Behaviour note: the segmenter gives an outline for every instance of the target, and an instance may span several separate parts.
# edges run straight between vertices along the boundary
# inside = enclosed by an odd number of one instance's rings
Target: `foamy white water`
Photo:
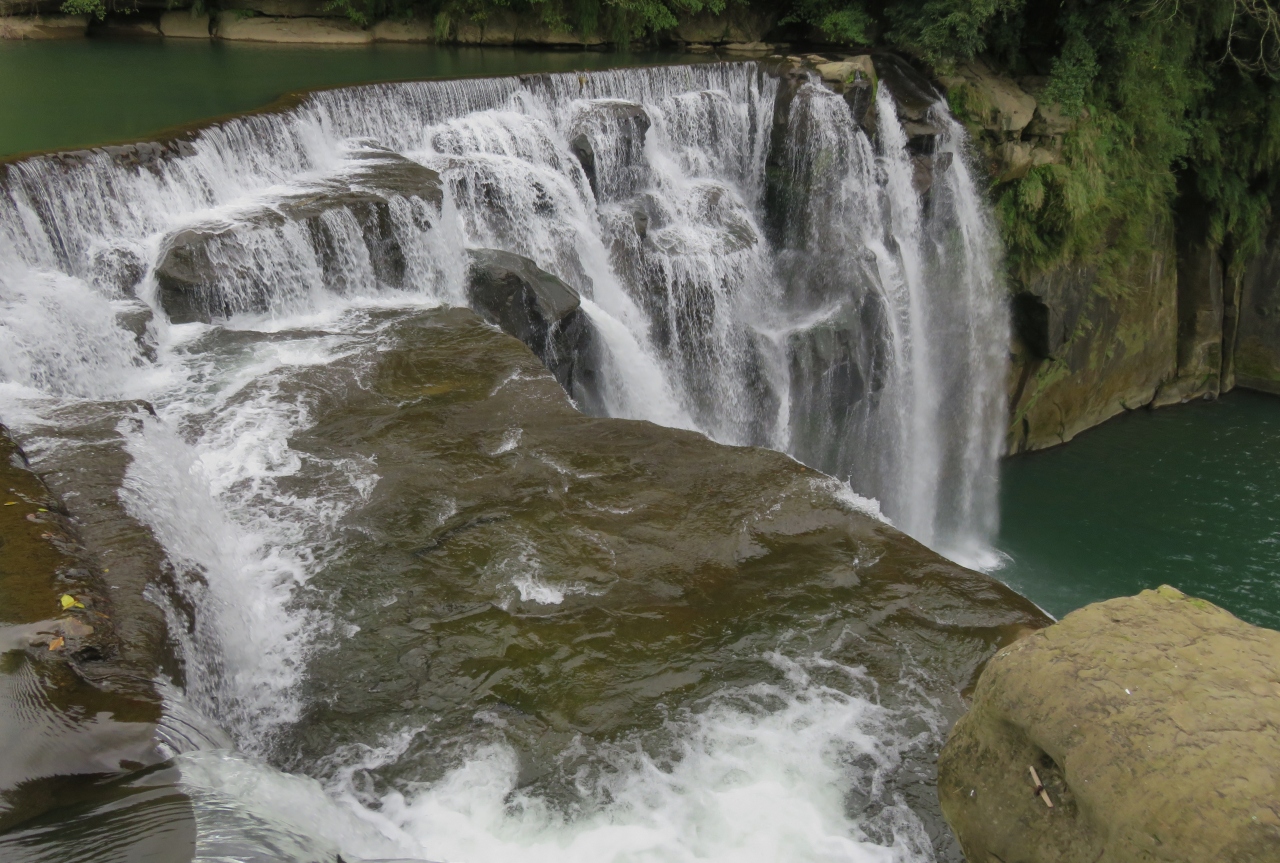
[[[728,691],[706,710],[668,722],[669,754],[658,759],[626,740],[608,746],[600,758],[609,768],[580,779],[581,803],[572,813],[519,786],[517,753],[504,744],[477,744],[464,762],[435,783],[411,793],[391,792],[372,802],[356,782],[360,772],[394,762],[427,727],[409,729],[378,745],[357,747],[334,755],[339,766],[326,782],[284,774],[232,753],[208,751],[182,755],[183,787],[208,811],[198,843],[197,860],[243,858],[275,851],[302,860],[407,858],[430,861],[611,863],[661,861],[904,863],[932,859],[932,845],[917,815],[882,788],[905,754],[927,743],[930,732],[905,733],[902,717],[842,688],[816,683],[810,669],[839,670],[857,684],[863,674],[813,657],[803,661],[775,655],[770,659],[787,674],[785,683]],[[850,793],[873,799],[861,823],[848,815]]]

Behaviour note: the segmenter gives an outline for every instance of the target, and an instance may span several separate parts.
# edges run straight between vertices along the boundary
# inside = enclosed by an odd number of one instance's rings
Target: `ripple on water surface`
[[[1236,390],[1216,402],[1131,413],[1077,438],[1067,446],[1008,460],[1003,471],[1001,548],[1013,558],[998,576],[1058,617],[1088,603],[1167,584],[1214,602],[1254,624],[1280,629],[1280,397]]]

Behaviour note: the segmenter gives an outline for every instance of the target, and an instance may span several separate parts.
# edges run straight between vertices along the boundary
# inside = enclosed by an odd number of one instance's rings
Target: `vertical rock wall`
[[[1280,229],[1274,231],[1263,254],[1241,272],[1229,268],[1222,248],[1211,241],[1203,210],[1184,198],[1179,212],[1170,211],[1152,230],[1147,246],[1120,272],[1103,279],[1089,263],[1063,266],[1025,279],[1010,278],[1010,299],[1013,328],[1008,451],[1012,453],[1054,446],[1121,412],[1145,406],[1159,407],[1201,398],[1213,398],[1237,385],[1280,394]],[[1045,80],[1036,78],[1008,79],[975,60],[940,78],[952,107],[969,125],[997,194],[1004,183],[1024,177],[1033,168],[1062,162],[1063,137],[1073,126],[1055,106],[1037,99]]]
[[[1106,292],[1099,288],[1092,267],[1066,267],[1040,275],[1012,297],[1015,330],[1010,385],[1009,453],[1045,448],[1072,439],[1075,435],[1122,412],[1152,403],[1166,381],[1174,376],[1177,363],[1178,299],[1178,273],[1171,225],[1163,225],[1152,235],[1150,251],[1134,260],[1117,288]]]
[[[1239,322],[1233,348],[1235,385],[1280,395],[1280,225],[1273,225],[1262,253],[1250,263],[1244,272],[1240,287]]]

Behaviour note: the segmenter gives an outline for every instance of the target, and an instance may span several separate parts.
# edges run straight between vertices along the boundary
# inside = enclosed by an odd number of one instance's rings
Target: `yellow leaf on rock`
[[[63,609],[78,608],[85,608],[84,604],[77,600],[71,594],[63,594],[60,601]]]
[[[62,648],[66,642],[62,636],[58,636],[49,643],[49,650],[53,651]]]

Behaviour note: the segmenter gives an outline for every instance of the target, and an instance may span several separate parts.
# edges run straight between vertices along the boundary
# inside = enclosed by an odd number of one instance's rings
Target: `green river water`
[[[1254,624],[1280,629],[1280,398],[1238,390],[1215,402],[1202,402],[1156,411],[1139,410],[1108,422],[1064,446],[1007,460],[1003,467],[1001,549],[1012,558],[998,576],[1058,617],[1087,603],[1133,593],[1165,583],[1218,604]]]
[[[184,40],[94,38],[69,42],[0,41],[0,157],[37,150],[69,149],[136,138],[158,130],[221,115],[254,110],[292,91],[383,81],[573,71],[691,59],[686,55],[656,52],[624,54],[583,51],[539,51],[499,48],[443,48],[388,44],[367,47],[299,46]]]

